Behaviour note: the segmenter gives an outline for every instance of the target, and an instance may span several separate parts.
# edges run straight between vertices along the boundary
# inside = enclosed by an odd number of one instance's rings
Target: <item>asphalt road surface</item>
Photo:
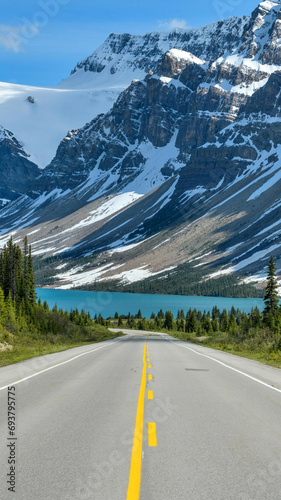
[[[210,349],[178,341],[166,335],[131,332],[127,336],[103,343],[86,346],[38,358],[0,369],[0,500],[281,500],[281,371],[255,362]]]

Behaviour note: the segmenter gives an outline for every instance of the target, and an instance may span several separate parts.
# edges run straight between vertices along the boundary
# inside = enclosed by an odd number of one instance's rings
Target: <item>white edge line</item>
[[[200,353],[197,351],[191,348],[178,343],[179,342],[169,341],[172,343],[181,347],[188,349],[193,352],[201,356],[205,357],[214,361],[229,369],[234,371],[246,377],[259,383],[260,384],[265,386],[280,393],[281,393],[281,390],[258,379],[245,373],[226,364],[210,356]]]
[[[18,384],[32,378],[57,367],[68,363],[80,357],[88,354],[103,348],[117,343],[121,341],[121,339],[114,342],[108,343],[95,349],[90,350],[80,354],[70,359],[60,363],[52,366],[34,374],[14,382],[12,382],[5,386],[0,388],[0,392],[1,391],[7,388],[16,384]]]

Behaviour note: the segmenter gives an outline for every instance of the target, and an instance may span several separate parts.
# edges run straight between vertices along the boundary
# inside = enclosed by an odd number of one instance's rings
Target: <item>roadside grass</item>
[[[257,361],[277,368],[281,368],[281,350],[276,351],[272,349],[272,342],[269,340],[265,340],[260,344],[253,339],[245,339],[241,341],[234,341],[234,339],[229,338],[227,333],[220,333],[216,336],[197,337],[196,335],[175,331],[168,331],[170,335],[183,341],[190,342],[199,345],[212,348]]]
[[[0,351],[0,367],[23,361],[31,358],[62,351],[72,348],[104,341],[113,339],[123,335],[121,332],[112,332],[102,325],[96,325],[87,330],[87,335],[80,334],[76,335],[71,338],[61,335],[48,334],[44,336],[43,335],[26,333],[6,336],[1,341],[7,349]]]

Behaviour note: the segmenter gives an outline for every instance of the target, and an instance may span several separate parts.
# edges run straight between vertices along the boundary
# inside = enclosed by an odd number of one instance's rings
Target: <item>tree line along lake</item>
[[[145,294],[129,293],[107,292],[93,292],[73,290],[67,290],[36,288],[38,298],[43,302],[46,300],[50,308],[56,306],[64,310],[78,309],[79,311],[83,310],[90,313],[92,317],[101,314],[104,318],[113,317],[116,311],[120,315],[131,313],[131,315],[136,315],[140,308],[143,317],[150,318],[153,311],[156,315],[161,308],[164,312],[171,311],[175,317],[178,311],[183,309],[185,313],[190,309],[195,309],[202,312],[211,312],[213,307],[216,306],[221,310],[225,309],[229,312],[233,306],[243,312],[248,313],[257,306],[261,312],[265,306],[262,298],[236,298],[193,296],[171,295]]]

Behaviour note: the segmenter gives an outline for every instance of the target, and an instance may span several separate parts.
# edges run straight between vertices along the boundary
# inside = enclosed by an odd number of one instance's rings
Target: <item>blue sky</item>
[[[1,81],[34,85],[54,85],[69,75],[76,63],[91,54],[106,38],[112,32],[128,32],[134,34],[157,30],[167,30],[173,27],[183,27],[198,26],[232,16],[249,15],[258,4],[258,0],[188,0],[184,2],[180,0],[105,0],[101,2],[92,0],[7,0],[1,1],[0,41]]]

